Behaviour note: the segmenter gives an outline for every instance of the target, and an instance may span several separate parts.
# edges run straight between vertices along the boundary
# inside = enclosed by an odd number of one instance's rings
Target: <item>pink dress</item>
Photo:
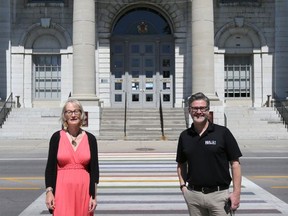
[[[74,150],[64,130],[60,134],[60,139],[58,152],[57,157],[58,164],[57,177],[56,187],[55,202],[55,209],[53,213],[54,216],[92,216],[93,212],[89,214],[89,202],[90,198],[89,191],[89,186],[90,178],[87,169],[90,159],[90,151],[87,134],[85,133],[81,141],[78,145],[76,150]]]

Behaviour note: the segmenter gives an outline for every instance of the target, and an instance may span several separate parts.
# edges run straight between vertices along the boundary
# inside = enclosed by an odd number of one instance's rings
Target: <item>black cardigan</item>
[[[50,140],[49,147],[48,158],[45,171],[45,182],[46,188],[48,187],[52,187],[53,189],[53,193],[55,196],[57,173],[57,156],[59,144],[60,136],[60,131],[56,131],[52,136]],[[86,131],[85,131],[88,137],[90,152],[91,157],[89,165],[88,170],[90,177],[89,194],[91,195],[94,200],[95,196],[95,183],[99,184],[99,171],[98,154],[98,150],[96,137],[92,134]]]

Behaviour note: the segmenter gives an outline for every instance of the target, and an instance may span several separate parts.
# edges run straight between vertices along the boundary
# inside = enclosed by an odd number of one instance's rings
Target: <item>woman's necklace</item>
[[[75,148],[77,146],[77,142],[76,141],[78,137],[82,132],[82,130],[80,129],[77,134],[76,137],[72,136],[69,132],[68,130],[68,132],[71,138],[71,143]]]

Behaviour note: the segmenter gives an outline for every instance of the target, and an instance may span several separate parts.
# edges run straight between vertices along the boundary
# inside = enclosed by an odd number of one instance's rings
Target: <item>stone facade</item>
[[[212,107],[216,121],[223,124],[223,107],[231,105],[251,106],[260,107],[266,103],[267,95],[277,95],[281,98],[287,97],[288,87],[288,60],[288,0],[265,0],[242,3],[238,1],[226,1],[214,0],[212,5],[210,0],[177,1],[173,0],[153,0],[149,1],[123,0],[95,1],[95,10],[81,2],[83,9],[77,12],[85,14],[95,14],[95,63],[89,63],[93,71],[81,76],[73,66],[73,44],[81,35],[81,31],[73,17],[75,1],[67,0],[62,3],[31,3],[27,0],[0,0],[0,26],[1,30],[0,39],[0,98],[5,99],[11,92],[15,96],[20,96],[21,107],[54,106],[61,106],[70,93],[77,91],[76,96],[82,91],[87,92],[79,86],[88,82],[93,87],[88,87],[87,98],[82,100],[91,100],[91,94],[97,102],[93,105],[111,107],[111,63],[110,59],[111,33],[120,17],[136,8],[148,8],[160,14],[169,23],[174,39],[174,74],[173,107],[182,107],[185,100],[193,92],[202,91],[208,94],[213,100]],[[36,100],[33,95],[35,80],[33,72],[33,55],[49,53],[61,55],[61,95],[55,100]],[[225,97],[225,77],[224,72],[225,60],[226,56],[250,56],[252,68],[249,79],[250,93],[249,97]],[[208,21],[203,18],[209,17]]]

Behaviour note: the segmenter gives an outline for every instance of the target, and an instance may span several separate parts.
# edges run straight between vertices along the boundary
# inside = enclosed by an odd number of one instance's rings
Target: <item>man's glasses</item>
[[[206,112],[208,109],[208,107],[191,107],[190,105],[189,110],[193,112],[197,112],[199,110],[202,112]]]
[[[76,115],[77,115],[81,114],[81,110],[77,110],[71,111],[72,110],[68,110],[64,112],[66,113],[65,114],[69,115],[70,116],[74,113]]]

